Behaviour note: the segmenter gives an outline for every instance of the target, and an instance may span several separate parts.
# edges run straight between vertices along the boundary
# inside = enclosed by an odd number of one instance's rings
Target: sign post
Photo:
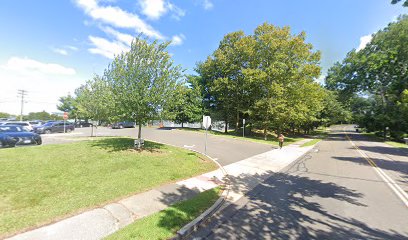
[[[203,125],[206,130],[205,143],[205,153],[206,155],[207,147],[207,135],[208,135],[207,131],[208,129],[211,125],[211,120],[210,116],[203,116]]]
[[[65,111],[63,115],[64,123],[64,133],[66,133],[66,121],[68,118],[68,113],[66,112]]]
[[[245,119],[243,119],[243,137],[245,137]]]

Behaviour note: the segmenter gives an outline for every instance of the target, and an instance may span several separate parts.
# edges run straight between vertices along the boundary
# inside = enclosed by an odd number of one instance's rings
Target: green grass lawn
[[[168,239],[175,235],[177,230],[181,229],[186,224],[190,222],[215,203],[215,202],[219,197],[220,191],[218,187],[204,192],[191,199],[176,204],[164,210],[141,219],[126,227],[111,235],[106,238],[107,240],[138,239]]]
[[[316,144],[322,140],[323,139],[314,139],[301,145],[301,147],[305,147],[312,146]]]
[[[244,137],[243,138],[242,133],[238,134],[234,131],[230,131],[227,133],[215,131],[208,131],[208,134],[224,137],[249,141],[261,143],[275,145],[273,146],[277,146],[279,145],[278,140],[275,135],[269,134],[267,140],[264,140],[264,138],[262,134],[256,133],[251,134],[253,135],[248,135]],[[305,139],[301,136],[286,136],[284,145],[292,144],[293,143]],[[199,132],[202,133],[205,133],[205,130],[201,129],[183,128],[176,128],[180,130]]]
[[[146,141],[145,150],[139,152],[132,149],[133,140],[129,138],[104,138],[91,141],[84,141],[66,144],[4,149],[0,150],[0,237],[7,235],[32,227],[39,226],[94,207],[137,193],[148,190],[157,186],[180,179],[186,178],[216,169],[216,165],[209,160],[191,151]]]
[[[360,134],[362,134],[369,137],[374,140],[376,141],[383,142],[391,146],[399,148],[408,148],[408,145],[406,144],[394,141],[385,141],[381,138],[376,135],[372,132],[369,133],[365,132],[364,132]]]

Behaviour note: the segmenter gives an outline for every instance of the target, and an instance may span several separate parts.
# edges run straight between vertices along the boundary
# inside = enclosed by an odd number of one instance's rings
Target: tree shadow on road
[[[373,146],[359,146],[360,149],[365,151],[383,154],[385,154],[397,156],[408,157],[408,149],[398,148],[391,147]]]
[[[232,180],[235,190],[239,190],[238,185],[244,185],[240,188],[246,188],[250,189],[252,184],[247,185],[255,177],[260,180],[272,174],[267,180],[253,189],[244,197],[229,206],[211,221],[208,226],[203,228],[192,237],[204,237],[210,239],[403,239],[408,237],[391,230],[386,231],[370,227],[360,219],[349,218],[335,214],[337,205],[340,209],[346,204],[353,208],[364,208],[368,207],[359,200],[364,196],[357,191],[329,182],[325,182],[298,175],[294,173],[268,173],[264,174],[242,175]],[[320,203],[329,201],[333,207],[330,212]],[[292,169],[299,167],[303,162],[299,161]]]
[[[109,152],[116,152],[121,151],[130,150],[134,148],[134,140],[133,138],[121,137],[107,137],[109,138],[94,139],[90,142],[90,146],[95,147],[101,148],[108,151]],[[143,150],[145,151],[154,152],[164,147],[164,145],[162,144],[157,143],[148,141],[145,141]]]
[[[376,158],[369,158],[374,161],[378,167],[385,170],[389,170],[394,171],[400,174],[401,177],[407,179],[403,182],[408,184],[408,162],[398,161],[393,161],[388,159]],[[338,160],[347,161],[363,165],[365,165],[369,166],[370,164],[364,159],[360,157],[333,157]]]

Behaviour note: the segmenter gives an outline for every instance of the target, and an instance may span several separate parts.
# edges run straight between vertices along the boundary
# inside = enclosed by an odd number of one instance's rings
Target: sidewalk
[[[224,175],[220,169],[193,178],[162,186],[152,190],[126,198],[114,203],[108,205],[84,212],[80,214],[49,225],[20,234],[8,239],[12,240],[39,239],[43,240],[82,239],[86,240],[103,238],[128,225],[136,220],[160,211],[177,202],[189,199],[198,193],[222,185],[225,180]],[[233,202],[239,199],[247,192],[274,173],[279,171],[291,163],[311,149],[313,147],[301,147],[299,146],[311,139],[305,139],[295,144],[272,150],[243,160],[226,166],[224,168],[228,174],[228,183],[230,187],[228,194],[227,200]]]

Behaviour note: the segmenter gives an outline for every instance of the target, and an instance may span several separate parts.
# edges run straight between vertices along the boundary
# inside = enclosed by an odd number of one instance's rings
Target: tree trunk
[[[184,123],[182,121],[181,125],[182,129],[184,127]]]
[[[383,131],[383,136],[385,142],[387,139],[387,128],[384,124]]]
[[[235,131],[238,132],[239,130],[239,113],[237,110],[236,117],[236,127]]]
[[[228,123],[229,122],[225,121],[225,126],[224,133],[228,133]]]
[[[267,138],[267,129],[268,128],[264,127],[264,139],[266,142]]]
[[[139,125],[138,133],[138,137],[139,141],[141,138],[141,134],[142,128],[141,130],[142,126],[141,121],[139,121],[138,123]]]

